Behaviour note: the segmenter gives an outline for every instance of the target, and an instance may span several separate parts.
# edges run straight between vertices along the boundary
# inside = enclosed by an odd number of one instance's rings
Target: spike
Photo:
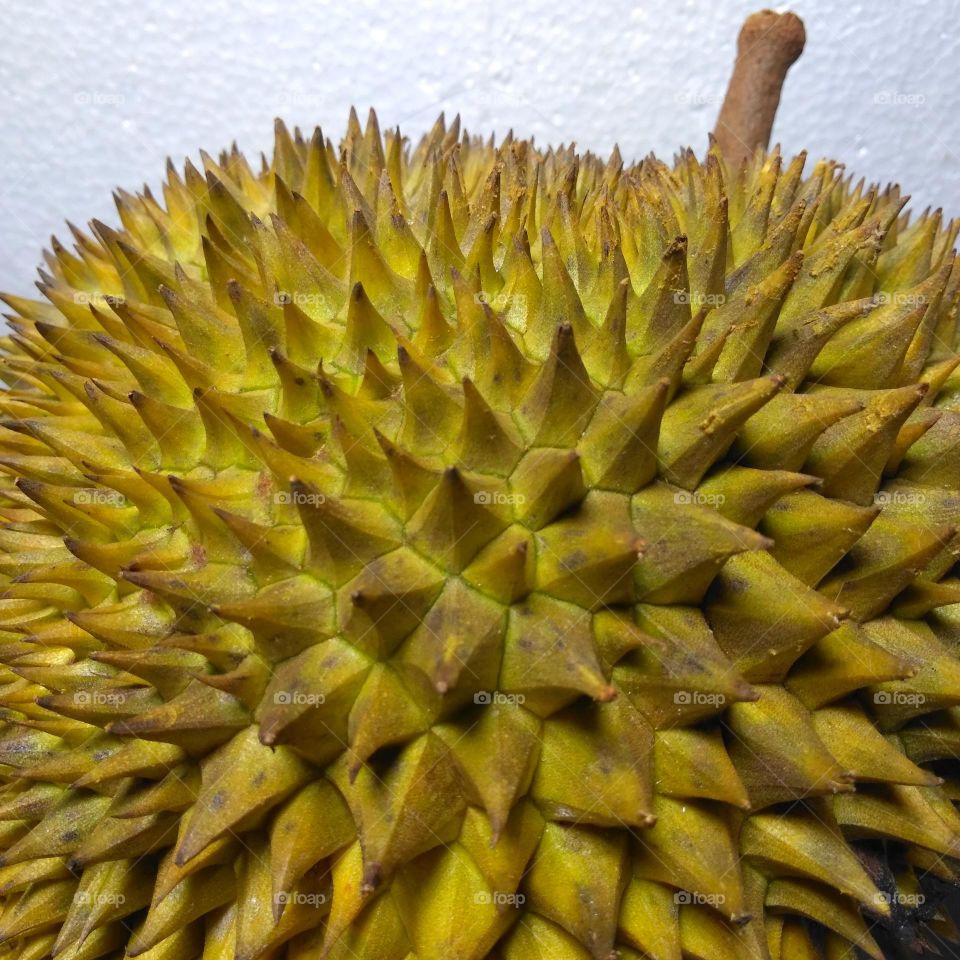
[[[516,430],[510,422],[492,410],[469,378],[463,378],[464,411],[459,443],[460,449],[460,461],[465,469],[496,473],[501,476],[508,475],[515,465],[522,452],[521,442]]]
[[[664,478],[688,489],[695,488],[706,472],[731,446],[738,431],[748,419],[772,399],[783,384],[782,378],[774,376],[731,385],[719,384],[695,388],[670,405],[664,414],[659,437],[658,458]]]
[[[448,468],[421,508],[408,523],[408,535],[426,554],[436,558],[452,571],[461,571],[478,551],[502,531],[510,522],[497,507],[499,500],[496,491],[484,489],[481,481],[469,481],[455,468]]]
[[[644,828],[653,825],[652,762],[653,733],[640,713],[623,697],[608,703],[574,705],[554,715],[544,723],[540,759],[530,790],[530,796],[549,820],[603,826],[627,825]]]
[[[663,379],[631,396],[610,392],[604,394],[591,421],[580,442],[579,447],[588,481],[592,486],[632,494],[649,482],[656,474],[656,453],[660,422],[664,412],[669,382]]]
[[[634,526],[646,545],[643,558],[636,571],[639,596],[654,603],[699,603],[711,581],[729,557],[747,550],[767,549],[772,544],[767,538],[749,528],[731,522],[716,511],[698,503],[694,495],[682,490],[678,491],[664,484],[654,484],[635,494],[631,501],[631,510]]]
[[[599,397],[584,367],[574,339],[573,327],[569,324],[562,324],[557,328],[548,358],[521,403],[520,415],[536,446],[574,446],[585,429]]]
[[[753,810],[795,799],[853,791],[853,774],[838,765],[816,733],[810,715],[801,703],[780,687],[769,685],[760,688],[760,699],[752,703],[733,703],[728,713],[728,724],[734,736],[730,746],[730,754],[747,789]]]

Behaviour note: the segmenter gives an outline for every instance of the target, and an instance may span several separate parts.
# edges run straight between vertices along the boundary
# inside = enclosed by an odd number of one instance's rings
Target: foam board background
[[[214,153],[234,140],[254,155],[271,144],[273,116],[339,137],[350,105],[377,107],[382,127],[398,125],[412,138],[426,130],[440,111],[460,112],[469,130],[534,135],[541,143],[575,140],[579,147],[605,153],[618,141],[627,160],[653,151],[668,157],[680,143],[704,148],[729,76],[739,25],[758,0],[608,0],[599,4],[572,0],[337,0],[82,0],[35,0],[7,7],[0,56],[0,289],[29,293],[40,253],[52,232],[65,239],[64,219],[82,225],[94,217],[116,222],[110,189],[159,183],[167,154],[178,163],[202,147]],[[789,7],[805,18],[808,48],[789,75],[774,134],[786,151],[835,156],[870,180],[901,182],[916,207],[943,206],[947,216],[960,215],[960,94],[955,69],[959,59],[958,0],[868,0],[839,4],[832,0],[796,0]]]

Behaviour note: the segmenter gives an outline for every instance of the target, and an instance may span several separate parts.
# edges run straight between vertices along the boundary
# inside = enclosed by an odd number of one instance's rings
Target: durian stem
[[[767,148],[786,73],[802,52],[806,38],[803,23],[794,13],[779,14],[768,9],[749,15],[740,31],[734,69],[717,122],[714,135],[728,163],[737,166],[752,155],[757,147]]]

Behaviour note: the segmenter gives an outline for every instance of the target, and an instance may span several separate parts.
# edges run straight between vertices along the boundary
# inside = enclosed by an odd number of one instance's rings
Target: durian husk
[[[417,145],[380,127],[372,111],[364,128],[352,112],[341,144],[277,124],[273,158],[254,168],[236,148],[168,173],[161,194],[117,192],[118,227],[97,222],[45,253],[37,301],[9,295],[0,398],[0,956],[73,960],[484,960],[792,960],[882,955],[873,933],[921,905],[928,877],[953,880],[959,851],[960,579],[956,570],[960,461],[957,226],[934,211],[908,215],[899,188],[858,184],[837,164],[760,152],[736,169],[711,150],[632,164],[513,138],[482,140],[441,119]],[[948,916],[922,914],[940,938],[956,934]]]

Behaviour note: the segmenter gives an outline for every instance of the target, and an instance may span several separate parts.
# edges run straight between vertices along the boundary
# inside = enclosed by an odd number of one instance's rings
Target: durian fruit
[[[483,960],[825,960],[882,955],[873,931],[911,919],[935,880],[955,881],[960,863],[960,577],[957,573],[960,460],[957,228],[937,211],[908,215],[899,189],[854,182],[839,165],[759,152],[739,168],[718,152],[631,164],[513,138],[482,141],[441,120],[414,146],[370,116],[363,128],[353,112],[341,144],[277,124],[273,158],[255,170],[236,148],[168,173],[162,194],[117,192],[120,228],[99,223],[46,253],[38,301],[8,296],[10,332],[3,340],[0,651],[0,955],[23,960]],[[921,915],[943,937],[955,928],[932,900]]]

